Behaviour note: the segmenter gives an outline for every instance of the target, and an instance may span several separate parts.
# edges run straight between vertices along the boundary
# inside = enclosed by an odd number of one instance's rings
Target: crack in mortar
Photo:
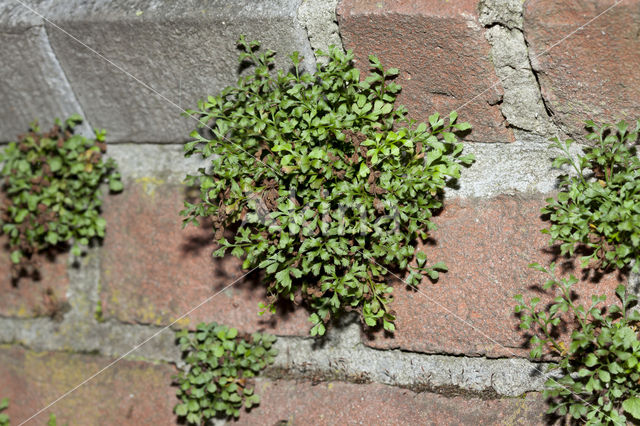
[[[523,33],[523,4],[518,0],[482,0],[478,6],[480,21],[485,28],[485,36],[491,47],[492,59],[495,69],[504,89],[503,102],[501,106],[501,111],[510,127],[547,137],[557,134],[557,129],[550,116],[548,108],[542,97],[540,84],[532,66],[528,46]]]
[[[336,15],[336,9],[338,4],[338,0],[302,0],[298,8],[297,14],[297,18],[306,31],[308,40],[314,52],[318,49],[328,53],[329,46],[334,45],[344,50]],[[318,64],[328,64],[328,57],[316,57]]]
[[[540,81],[539,73],[533,65],[533,62],[531,58],[531,53],[530,46],[528,40],[524,36],[524,40],[528,54],[529,64],[531,71],[535,79],[537,87],[540,92],[540,98],[548,117],[554,124],[554,125],[559,126],[554,119],[555,113],[542,93],[542,87]]]
[[[330,330],[326,338],[321,342],[299,337],[280,337],[275,345],[281,353],[266,373],[271,377],[282,375],[293,378],[303,378],[318,382],[335,380],[357,382],[373,382],[405,388],[417,391],[427,391],[447,394],[470,395],[487,397],[504,396],[519,396],[528,392],[541,390],[550,375],[544,372],[548,364],[537,364],[521,358],[516,359],[506,358],[492,359],[451,355],[427,354],[395,350],[383,350],[366,347],[360,339],[360,328],[355,320]]]

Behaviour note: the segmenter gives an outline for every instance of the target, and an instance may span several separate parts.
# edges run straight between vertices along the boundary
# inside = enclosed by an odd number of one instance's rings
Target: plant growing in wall
[[[551,243],[561,242],[561,253],[573,256],[577,248],[582,246],[589,249],[589,253],[582,257],[583,266],[590,264],[603,269],[612,268],[622,269],[632,264],[635,271],[640,270],[640,205],[640,160],[637,156],[635,145],[640,127],[640,119],[632,131],[624,120],[614,126],[607,124],[600,126],[589,120],[585,123],[591,131],[586,137],[595,144],[584,149],[585,153],[576,160],[569,154],[569,148],[573,141],[569,139],[562,143],[555,137],[553,146],[563,151],[565,155],[554,159],[554,167],[569,165],[576,174],[560,176],[560,191],[556,199],[552,198],[547,199],[548,204],[541,212],[549,215],[551,222],[550,228],[542,231],[551,235]]]
[[[640,321],[640,312],[631,309],[637,302],[637,297],[626,294],[625,285],[617,286],[616,293],[620,303],[605,308],[603,304],[606,300],[606,295],[592,296],[591,305],[576,304],[570,288],[578,281],[574,276],[560,279],[556,277],[554,264],[548,269],[533,263],[534,268],[549,275],[543,289],[554,289],[558,295],[550,306],[540,307],[540,298],[533,298],[526,304],[520,294],[516,296],[517,305],[515,311],[522,314],[520,328],[534,332],[530,341],[532,358],[540,358],[548,347],[561,359],[555,367],[561,371],[561,378],[547,380],[544,395],[551,400],[550,412],[563,416],[569,414],[575,419],[587,420],[587,424],[608,424],[625,425],[627,420],[625,413],[640,420],[640,343],[637,326]],[[558,338],[558,327],[563,319],[577,325],[568,344]]]
[[[550,413],[570,416],[590,424],[608,424],[625,425],[629,416],[640,420],[640,340],[638,334],[640,312],[631,308],[637,304],[637,297],[628,294],[624,285],[617,286],[616,294],[620,302],[605,308],[606,295],[592,296],[590,305],[577,304],[571,287],[579,281],[572,275],[567,278],[557,278],[554,264],[548,269],[533,263],[532,268],[547,273],[548,279],[542,288],[555,291],[557,295],[552,304],[542,307],[538,297],[525,302],[521,295],[516,295],[516,313],[520,313],[520,328],[531,331],[532,358],[541,358],[547,348],[561,358],[556,367],[561,373],[560,378],[547,380],[544,395],[551,400]],[[640,164],[633,146],[637,140],[640,123],[630,132],[625,122],[598,127],[593,121],[587,121],[587,127],[593,130],[587,138],[596,142],[575,160],[568,153],[572,140],[562,143],[556,138],[553,146],[562,150],[565,155],[554,160],[556,168],[567,164],[573,167],[576,176],[561,176],[558,199],[549,198],[542,212],[549,215],[552,225],[545,232],[551,234],[552,242],[561,241],[561,254],[573,255],[579,246],[586,247],[589,251],[582,259],[582,264],[604,269],[622,269],[632,265],[637,271],[640,237],[640,220],[638,202],[638,172]],[[557,337],[562,322],[576,326],[567,343]]]
[[[272,363],[277,352],[272,346],[276,338],[270,334],[255,333],[251,335],[239,335],[237,329],[214,323],[207,324],[202,323],[197,326],[195,331],[182,330],[175,333],[187,367],[175,378],[179,389],[177,394],[181,402],[175,406],[175,413],[190,424],[200,425],[215,417],[238,417],[243,406],[248,410],[259,403],[260,399],[254,392],[253,378],[263,369]]]
[[[416,252],[418,238],[426,239],[435,226],[431,221],[432,213],[441,208],[443,189],[449,180],[459,177],[461,166],[473,162],[472,155],[464,156],[456,133],[470,129],[469,123],[458,123],[455,111],[445,118],[436,113],[429,117],[429,123],[417,124],[406,118],[406,108],[393,106],[400,87],[391,81],[398,73],[397,69],[384,69],[376,57],[370,56],[371,73],[364,80],[352,63],[353,55],[334,48],[317,54],[328,57],[328,64],[320,66],[315,74],[302,72],[298,52],[291,54],[292,70],[272,72],[274,51],[259,52],[259,43],[240,39],[240,62],[255,66],[253,73],[239,79],[237,85],[225,89],[217,96],[210,96],[189,113],[199,117],[201,131],[191,133],[194,140],[186,144],[185,153],[211,159],[210,167],[199,169],[197,174],[188,177],[188,182],[200,185],[200,201],[185,204],[185,223],[197,223],[198,218],[211,218],[219,247],[215,254],[221,256],[228,252],[244,260],[244,269],[262,268],[271,298],[268,308],[279,298],[294,300],[299,295],[311,310],[311,335],[322,335],[330,318],[346,310],[357,311],[368,326],[383,325],[386,330],[393,331],[395,317],[389,306],[392,289],[386,280],[390,273],[408,273],[408,285],[417,286],[424,274],[437,280],[439,271],[447,270],[443,262],[430,263],[422,252]]]
[[[103,159],[106,148],[104,131],[96,131],[96,140],[73,134],[74,127],[83,120],[77,115],[73,115],[63,123],[58,120],[49,132],[42,133],[37,125],[33,124],[30,132],[20,137],[19,142],[12,142],[0,155],[3,177],[2,185],[3,199],[0,209],[0,223],[3,233],[9,237],[10,256],[14,266],[14,275],[18,276],[21,270],[33,271],[35,267],[35,255],[40,252],[66,244],[70,244],[72,253],[79,255],[81,251],[80,247],[88,245],[91,239],[104,237],[106,222],[100,215],[100,208],[102,203],[100,186],[107,181],[111,191],[117,192],[123,189],[114,159]]]

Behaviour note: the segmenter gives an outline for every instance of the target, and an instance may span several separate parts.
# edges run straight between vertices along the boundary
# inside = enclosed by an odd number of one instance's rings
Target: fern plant
[[[34,122],[30,132],[22,136],[19,141],[10,143],[0,155],[3,178],[2,184],[3,202],[0,208],[0,223],[2,232],[9,237],[10,256],[14,266],[14,274],[35,267],[35,255],[39,252],[65,244],[72,245],[71,252],[79,256],[82,246],[87,246],[91,239],[104,237],[106,222],[99,214],[102,201],[101,184],[108,183],[110,191],[117,192],[123,188],[115,160],[102,157],[106,151],[105,131],[96,131],[96,140],[73,134],[74,127],[83,120],[79,115],[73,115],[63,123],[58,120],[49,132],[42,132]]]
[[[573,141],[569,139],[562,143],[555,137],[553,146],[563,151],[564,155],[556,158],[553,163],[556,168],[568,164],[575,171],[574,175],[564,175],[560,177],[560,191],[556,198],[547,198],[547,206],[542,209],[543,214],[549,215],[551,223],[550,228],[542,231],[551,236],[551,243],[560,242],[561,254],[573,255],[578,247],[586,247],[590,252],[582,257],[583,266],[590,265],[605,269],[621,269],[633,264],[634,271],[640,271],[640,196],[640,162],[636,150],[640,119],[633,130],[623,120],[615,125],[605,124],[599,126],[590,120],[585,123],[591,131],[586,137],[595,144],[584,149],[585,153],[575,160],[570,154],[569,149]]]
[[[640,312],[635,308],[637,297],[628,293],[625,285],[619,285],[615,291],[620,303],[604,307],[605,295],[592,295],[590,305],[577,304],[572,287],[579,281],[572,275],[567,278],[557,278],[554,264],[548,269],[533,263],[531,267],[547,274],[549,278],[543,286],[544,290],[555,290],[556,296],[552,304],[541,306],[537,297],[525,302],[521,295],[516,296],[516,313],[520,314],[520,328],[531,331],[532,358],[540,358],[549,350],[561,359],[554,367],[561,371],[560,378],[548,380],[544,393],[551,402],[550,413],[566,415],[590,425],[612,424],[623,425],[632,419],[640,421],[640,339],[638,331]],[[589,119],[587,126],[591,131],[586,138],[594,142],[576,159],[568,152],[573,140],[561,142],[555,137],[553,146],[565,153],[554,160],[554,166],[570,165],[576,174],[561,176],[557,199],[549,198],[542,212],[550,217],[551,226],[543,231],[551,236],[551,243],[561,242],[561,254],[573,256],[581,246],[589,250],[582,258],[582,265],[609,270],[622,270],[632,265],[635,271],[640,270],[640,224],[639,183],[640,165],[635,146],[640,128],[640,120],[632,131],[624,120],[614,125],[604,124],[599,126]],[[560,326],[576,326],[567,342],[558,338]]]
[[[637,303],[637,297],[626,294],[625,285],[618,286],[615,292],[620,302],[605,308],[606,295],[592,296],[591,303],[586,306],[575,302],[571,287],[579,281],[573,276],[566,278],[557,278],[554,263],[548,269],[532,263],[533,268],[547,274],[547,280],[543,287],[546,290],[555,290],[558,294],[553,303],[547,306],[541,306],[539,297],[525,302],[520,294],[515,296],[517,303],[515,311],[521,315],[520,328],[533,331],[530,341],[532,358],[540,358],[548,349],[561,359],[553,368],[561,371],[561,377],[549,379],[545,384],[544,396],[550,399],[550,412],[563,416],[568,414],[575,419],[580,419],[590,425],[612,424],[625,425],[628,419],[625,414],[640,420],[640,341],[638,331],[640,312],[632,309]],[[558,337],[562,320],[575,325],[568,344]]]
[[[200,425],[216,417],[238,417],[242,408],[249,410],[260,402],[259,396],[254,392],[253,379],[267,366],[272,363],[278,351],[272,347],[276,337],[262,332],[249,335],[239,335],[237,329],[214,323],[207,324],[202,323],[197,326],[195,331],[181,330],[175,334],[183,354],[186,366],[175,379],[179,389],[177,394],[181,402],[175,406],[175,413],[190,424]]]
[[[353,54],[333,48],[327,53],[317,52],[329,59],[314,75],[300,69],[301,58],[296,51],[290,56],[294,67],[288,72],[272,71],[274,51],[259,52],[259,43],[240,38],[240,63],[254,66],[254,72],[239,79],[238,83],[199,103],[197,110],[188,111],[199,118],[201,130],[192,132],[193,140],[185,145],[185,155],[200,155],[211,160],[210,166],[187,178],[188,183],[201,187],[200,200],[185,204],[184,223],[198,223],[198,218],[210,218],[220,247],[214,254],[221,256],[228,252],[244,260],[243,267],[247,269],[259,268],[264,271],[270,299],[265,309],[273,310],[275,300],[302,298],[311,311],[312,335],[322,335],[330,318],[348,310],[357,311],[368,326],[380,325],[393,332],[395,316],[389,307],[393,287],[386,280],[391,271],[400,274],[408,273],[407,282],[415,287],[425,274],[435,280],[446,267],[442,262],[428,262],[425,254],[416,250],[418,239],[426,239],[435,226],[431,221],[433,213],[442,207],[443,190],[449,180],[459,177],[461,166],[471,164],[473,157],[463,155],[457,133],[470,129],[469,123],[458,123],[455,111],[445,118],[436,113],[429,117],[429,123],[417,124],[406,117],[406,108],[393,106],[401,87],[391,81],[399,72],[395,68],[385,69],[376,57],[370,56],[371,73],[363,80],[353,64]],[[236,230],[225,237],[224,230]]]

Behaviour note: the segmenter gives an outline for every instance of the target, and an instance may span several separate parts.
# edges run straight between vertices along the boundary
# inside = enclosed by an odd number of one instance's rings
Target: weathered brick
[[[433,244],[422,248],[430,262],[445,261],[450,271],[441,275],[438,282],[433,284],[425,278],[418,291],[410,291],[400,284],[395,286],[395,299],[391,307],[397,312],[396,331],[392,337],[381,332],[370,335],[367,344],[379,348],[396,348],[429,353],[451,353],[494,357],[505,356],[526,356],[529,350],[522,347],[525,340],[524,333],[518,330],[518,321],[513,312],[515,294],[523,294],[526,299],[537,296],[548,302],[552,295],[539,294],[546,279],[545,275],[526,266],[534,261],[547,266],[554,258],[554,252],[548,245],[549,237],[539,231],[549,225],[540,218],[540,209],[545,203],[543,199],[503,196],[491,199],[456,200],[448,203],[441,214],[434,219],[439,229],[432,233]],[[580,271],[573,270],[574,275],[584,279],[574,287],[583,300],[594,294],[607,293],[609,302],[615,300],[614,291],[619,282],[615,274],[604,275],[597,283],[593,283],[594,273],[585,278]],[[564,272],[568,273],[578,263],[573,261],[573,266],[567,264]],[[562,257],[557,263],[564,265]]]
[[[141,424],[176,425],[176,419],[172,411],[177,400],[171,377],[176,371],[172,366],[135,361],[121,360],[58,402],[34,419],[32,424],[45,424],[50,414],[55,414],[60,425],[137,425]],[[113,359],[94,356],[56,352],[32,352],[13,346],[0,346],[0,382],[1,396],[10,398],[10,404],[7,411],[13,424],[21,423],[109,364]]]
[[[52,315],[64,307],[67,300],[67,289],[69,284],[67,270],[68,256],[64,254],[59,254],[52,259],[42,255],[38,258],[39,264],[37,277],[27,276],[14,280],[11,273],[12,264],[9,255],[8,242],[7,237],[3,235],[0,239],[0,278],[0,291],[2,295],[0,299],[0,316],[13,317],[30,317]]]
[[[478,1],[470,0],[444,2],[436,0],[407,0],[392,2],[382,2],[371,0],[343,0],[338,7],[340,31],[345,48],[354,50],[357,66],[362,70],[368,68],[368,55],[373,54],[379,57],[385,67],[397,67],[402,71],[396,81],[404,88],[398,102],[407,106],[411,117],[424,122],[429,115],[436,111],[447,114],[478,95],[479,97],[459,111],[461,120],[472,122],[473,130],[466,140],[486,142],[499,142],[514,141],[512,131],[506,127],[498,104],[503,92],[490,59],[490,46],[485,38],[484,29],[478,20]]]
[[[212,259],[213,233],[210,228],[181,227],[179,212],[183,207],[186,186],[156,185],[140,179],[119,195],[105,200],[105,217],[108,224],[101,266],[101,295],[104,317],[118,319],[122,321],[155,324],[168,324],[233,282],[245,272],[240,269],[240,262],[234,258]],[[266,289],[255,275],[241,280],[187,316],[192,326],[203,320],[221,322],[250,331],[262,329],[284,335],[298,334],[307,335],[309,327],[305,310],[298,308],[292,312],[285,310],[274,316],[266,314],[262,317],[257,315],[259,301],[266,301]],[[179,321],[183,326],[187,321]]]
[[[558,0],[532,0],[525,3],[524,12],[524,29],[533,68],[537,73],[544,99],[554,121],[572,137],[584,139],[584,120],[591,118],[598,121],[616,121],[623,118],[633,122],[640,114],[640,42],[637,31],[640,20],[640,1],[634,0],[621,2],[575,33],[571,33],[616,3],[614,0],[602,0],[587,2],[569,2]]]
[[[474,397],[451,397],[430,393],[415,393],[409,390],[377,384],[357,384],[336,382],[313,385],[307,382],[275,381],[258,380],[256,391],[261,397],[261,404],[249,412],[242,412],[237,425],[269,424],[322,425],[366,424],[385,425],[463,425],[477,424],[482,425],[513,424],[544,425],[543,415],[546,408],[539,394],[530,394],[526,398],[482,399]]]

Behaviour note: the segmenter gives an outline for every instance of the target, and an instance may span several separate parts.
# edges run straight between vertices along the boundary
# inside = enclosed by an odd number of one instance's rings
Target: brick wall
[[[547,366],[528,361],[524,337],[513,314],[513,294],[536,295],[541,276],[525,267],[531,262],[549,263],[556,253],[539,230],[546,226],[538,211],[553,192],[558,171],[551,168],[548,138],[558,136],[584,142],[582,120],[635,120],[640,114],[640,1],[480,0],[351,0],[129,1],[85,0],[47,1],[0,0],[0,141],[10,141],[36,117],[46,126],[54,118],[80,112],[87,119],[84,134],[95,127],[108,129],[109,155],[117,159],[125,179],[125,192],[106,198],[103,213],[109,225],[104,243],[78,259],[65,255],[43,260],[41,279],[11,283],[7,250],[0,259],[0,396],[12,399],[8,414],[18,424],[123,355],[127,356],[31,421],[42,425],[51,411],[62,424],[177,424],[171,409],[176,402],[170,380],[181,360],[168,325],[192,326],[201,321],[224,322],[245,331],[264,330],[279,336],[277,360],[258,384],[263,404],[242,416],[239,423],[346,424],[544,424],[545,403],[541,396]],[[368,54],[376,54],[385,66],[400,68],[401,98],[413,118],[423,121],[435,110],[446,113],[453,109],[474,127],[464,148],[478,158],[447,195],[432,245],[420,248],[431,258],[445,259],[450,269],[437,283],[423,282],[420,293],[408,291],[400,282],[395,286],[393,307],[398,314],[396,334],[366,333],[350,318],[332,329],[321,346],[308,338],[307,312],[291,305],[275,316],[256,316],[265,288],[253,274],[222,290],[244,273],[235,259],[213,260],[210,233],[205,229],[182,229],[178,213],[188,190],[181,180],[201,162],[182,158],[182,145],[195,123],[179,113],[238,79],[234,42],[242,32],[278,52],[279,66],[286,66],[286,55],[295,50],[302,52],[307,69],[316,67],[312,51],[335,43],[355,51],[356,65],[364,69]],[[581,297],[603,292],[609,294],[624,277],[582,274],[575,264],[566,267],[583,278],[578,287]],[[209,302],[182,316],[210,297]]]

